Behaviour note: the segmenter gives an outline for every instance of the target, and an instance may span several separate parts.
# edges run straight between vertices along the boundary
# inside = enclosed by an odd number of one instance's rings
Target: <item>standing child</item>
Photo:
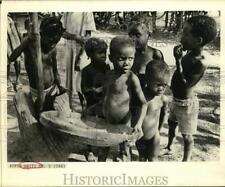
[[[145,116],[146,110],[146,102],[145,97],[142,91],[138,77],[130,70],[133,64],[135,52],[135,45],[133,41],[128,37],[124,36],[120,36],[112,39],[110,46],[110,53],[109,58],[114,66],[114,70],[107,73],[106,82],[104,87],[105,93],[102,112],[107,122],[111,124],[117,125],[119,124],[130,125],[131,121],[130,105],[132,100],[131,95],[136,95],[137,99],[140,104],[138,107],[140,111],[134,126],[134,129],[142,132],[141,126]],[[128,142],[125,142],[120,145],[120,156],[125,160],[130,159]],[[105,155],[101,157],[101,162],[106,160],[109,148],[105,148]]]
[[[132,70],[138,77],[139,78],[142,89],[145,89],[146,85],[145,78],[145,71],[147,64],[151,62],[153,60],[160,60],[164,61],[163,53],[159,50],[149,46],[148,41],[150,37],[151,32],[151,28],[152,28],[145,19],[141,18],[139,18],[131,23],[128,34],[135,42],[135,46],[136,50],[135,54],[134,63],[132,69]],[[136,104],[139,101],[134,100],[134,104],[132,107],[132,115],[135,117],[132,119],[135,119],[137,115]],[[159,129],[161,129],[161,125],[160,123]],[[159,118],[161,119],[163,116]]]
[[[109,67],[106,63],[106,57],[107,45],[105,41],[98,38],[89,38],[85,44],[85,49],[87,56],[91,59],[91,63],[82,70],[81,89],[87,103],[87,108],[98,103],[99,101],[103,100],[104,95],[103,94],[103,87],[106,76],[106,74],[110,69]],[[93,153],[92,154],[92,149],[90,145],[88,148],[87,160],[90,161],[94,161],[96,160]]]
[[[43,73],[44,93],[44,97],[53,97],[52,99],[48,98],[48,101],[46,98],[44,103],[43,110],[49,110],[53,109],[53,101],[54,96],[58,94],[62,91],[64,91],[60,84],[60,79],[59,74],[57,68],[56,53],[57,53],[56,49],[56,45],[60,39],[64,30],[60,21],[60,20],[55,17],[47,17],[42,20],[40,25],[41,47],[42,58],[43,68]],[[32,50],[30,46],[30,42],[32,42],[32,38],[30,32],[23,40],[19,46],[14,50],[9,59],[11,61],[15,61],[16,58],[21,55],[22,51],[24,53],[25,61],[25,66],[29,81],[31,95],[35,103],[37,98],[38,94],[36,82],[37,77],[35,76],[36,74],[33,62],[32,61]],[[52,102],[49,104],[50,99]]]
[[[179,129],[182,134],[184,142],[184,150],[183,161],[189,161],[191,157],[192,148],[194,143],[193,136],[196,132],[197,128],[198,117],[199,103],[195,89],[197,84],[201,79],[206,69],[204,62],[205,58],[202,52],[204,46],[211,41],[216,37],[217,29],[216,23],[214,19],[210,17],[206,16],[196,16],[188,19],[184,26],[182,35],[181,40],[181,45],[174,47],[174,55],[176,62],[176,70],[173,75],[171,83],[171,89],[173,93],[173,98],[170,116],[168,121],[169,127],[169,137],[168,144],[166,148],[170,151],[170,147],[175,136],[175,129],[178,124]],[[185,56],[182,55],[182,51],[188,51]]]
[[[140,81],[140,82],[143,89],[146,85],[144,76],[146,67],[148,63],[152,61],[154,59],[159,60],[163,60],[163,55],[161,51],[156,49],[149,46],[148,47],[148,42],[150,35],[149,27],[145,24],[145,22],[140,19],[141,20],[133,21],[130,26],[128,33],[131,38],[135,41],[135,46],[136,50],[134,62],[132,69],[132,70],[138,77]]]
[[[86,43],[85,44],[85,49],[87,56],[91,59],[91,63],[82,70],[81,90],[85,97],[87,101],[87,107],[89,107],[97,103],[101,100],[103,99],[103,91],[102,87],[104,84],[106,74],[110,69],[110,68],[106,63],[106,57],[107,45],[105,41],[97,38],[92,38],[88,39]]]
[[[165,62],[157,60],[152,60],[146,67],[145,78],[146,84],[147,82],[147,87],[143,90],[147,101],[147,112],[142,125],[143,137],[136,142],[136,144],[139,154],[139,161],[153,161],[157,160],[159,152],[160,146],[160,136],[158,127],[166,121],[166,115],[168,107],[167,98],[163,94],[168,83],[169,77],[169,67]],[[161,116],[161,120],[159,120],[160,118]]]

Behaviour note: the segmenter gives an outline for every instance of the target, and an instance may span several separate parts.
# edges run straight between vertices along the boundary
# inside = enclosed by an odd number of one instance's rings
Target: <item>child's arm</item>
[[[206,68],[202,63],[201,61],[195,61],[195,63],[193,67],[191,72],[189,72],[188,78],[184,76],[183,69],[181,62],[182,58],[182,48],[179,44],[179,46],[174,47],[174,58],[175,56],[177,70],[180,75],[182,81],[184,85],[188,88],[189,88],[193,86],[200,80],[203,75]]]
[[[138,131],[142,132],[142,124],[146,114],[147,108],[147,103],[145,97],[141,88],[141,86],[138,78],[133,72],[131,75],[131,78],[133,86],[133,90],[135,93],[135,94],[140,102],[138,103],[140,103],[137,119],[136,118],[134,123],[135,124],[134,129]]]
[[[13,62],[14,61],[20,56],[23,51],[24,53],[24,50],[29,44],[30,39],[28,37],[24,38],[24,39],[21,43],[12,53],[9,57],[9,62]]]
[[[78,43],[82,45],[83,45],[84,41],[84,37],[77,34],[72,34],[65,31],[62,36],[64,38],[68,40],[74,40]]]
[[[57,66],[57,59],[56,58],[57,52],[55,48],[51,55],[52,56],[53,70],[54,77],[54,81],[57,86],[60,86],[61,85],[61,81]]]
[[[159,131],[160,131],[163,125],[167,123],[168,113],[168,102],[169,104],[168,98],[164,95],[163,94],[162,99],[163,105],[160,112],[159,127]]]
[[[160,60],[164,61],[164,58],[163,53],[159,50],[155,49],[153,56],[153,59],[158,60]]]

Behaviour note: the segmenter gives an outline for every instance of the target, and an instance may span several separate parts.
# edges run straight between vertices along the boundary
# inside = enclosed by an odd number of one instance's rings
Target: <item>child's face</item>
[[[139,49],[142,49],[146,47],[149,37],[149,33],[147,27],[145,26],[141,26],[142,25],[138,26],[132,26],[129,30],[128,35],[129,33],[129,37],[130,37],[134,40],[137,51]]]
[[[118,54],[109,55],[110,60],[112,61],[114,65],[114,69],[117,71],[125,73],[129,71],[133,65],[134,58],[135,52],[135,48],[130,46],[125,46],[120,48]]]
[[[166,74],[166,76],[151,78],[151,80],[148,79],[146,80],[147,86],[148,91],[154,95],[154,96],[158,96],[163,94],[164,93],[167,86],[168,85],[169,75],[167,76]]]
[[[93,62],[98,63],[102,63],[100,64],[105,63],[106,59],[106,49],[101,49],[103,50],[96,50],[90,57]]]
[[[189,23],[185,23],[184,25],[183,32],[181,38],[181,44],[183,45],[183,49],[184,51],[187,50],[192,50],[201,46],[201,39],[198,37],[193,36],[192,31],[191,33],[192,27]]]
[[[57,34],[58,35],[51,36],[51,37],[46,35],[42,35],[41,38],[42,46],[43,44],[46,48],[51,49],[55,48],[56,45],[59,41],[61,37],[61,35]]]

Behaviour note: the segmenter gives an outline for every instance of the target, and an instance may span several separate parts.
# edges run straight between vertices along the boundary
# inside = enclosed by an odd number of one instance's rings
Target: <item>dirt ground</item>
[[[197,87],[198,96],[200,101],[200,107],[198,125],[198,130],[195,136],[195,143],[192,157],[192,161],[215,161],[219,160],[220,144],[220,70],[219,66],[220,52],[214,48],[209,48],[208,46],[206,53],[206,63],[209,65],[203,78],[200,82]],[[28,152],[20,135],[15,108],[13,102],[13,98],[15,93],[11,86],[8,87],[7,110],[8,114],[7,116],[8,124],[7,139],[8,151],[8,161],[52,161],[43,154],[37,154],[38,150],[32,152]],[[161,152],[159,157],[159,161],[181,161],[183,153],[183,141],[179,131],[173,145],[173,154],[168,155],[163,153],[163,149],[167,143],[168,127],[166,124],[161,131]],[[175,68],[172,53],[173,46],[177,43],[176,39],[171,39],[159,37],[149,40],[150,45],[159,49],[163,52],[166,61],[171,68],[171,75]],[[64,42],[63,40],[57,45],[58,53],[58,66],[63,82],[65,82],[65,65],[63,61],[65,53],[64,48]],[[99,31],[93,34],[102,38],[109,42],[110,40],[116,34]],[[23,67],[21,75],[21,82],[25,85],[29,85],[25,71]],[[13,83],[15,79],[15,75],[13,66],[11,67],[9,86]],[[133,159],[135,162],[138,158],[137,148],[133,147]],[[86,147],[77,144],[77,148],[78,152],[82,152]],[[166,92],[170,97],[170,91]],[[66,161],[64,158],[62,161]]]

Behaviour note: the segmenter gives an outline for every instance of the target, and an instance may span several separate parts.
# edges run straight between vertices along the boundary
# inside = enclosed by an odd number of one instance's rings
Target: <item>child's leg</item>
[[[120,155],[122,156],[122,160],[125,161],[131,161],[130,147],[128,142],[124,142],[119,145],[120,149]]]
[[[90,162],[95,162],[96,161],[96,157],[94,155],[93,151],[93,147],[91,145],[87,145],[87,153],[85,155],[87,161]]]
[[[98,153],[98,162],[105,162],[107,158],[109,153],[110,147],[102,147],[104,148],[99,148]]]
[[[139,155],[139,161],[147,161],[147,156],[146,151],[147,149],[146,140],[145,140],[142,138],[136,141],[136,145]]]
[[[189,161],[191,157],[192,149],[194,144],[194,140],[192,135],[190,135],[182,134],[184,142],[184,153],[182,162],[183,161]]]
[[[159,131],[157,131],[152,139],[148,140],[148,146],[147,144],[148,150],[147,148],[148,156],[148,161],[154,161],[158,160],[158,157],[160,149],[160,138]]]
[[[168,148],[169,152],[171,150],[171,146],[173,142],[174,136],[175,138],[176,132],[177,122],[170,120],[168,120],[169,131],[168,132],[168,143],[166,147],[167,150]]]
[[[21,72],[21,67],[19,59],[18,61],[17,59],[14,63],[15,70],[16,78],[16,84],[18,84],[20,72]]]

